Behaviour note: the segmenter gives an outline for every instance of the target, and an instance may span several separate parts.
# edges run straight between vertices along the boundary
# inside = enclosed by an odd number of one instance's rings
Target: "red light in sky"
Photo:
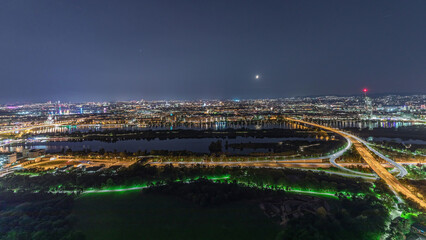
[[[365,93],[369,90],[366,88],[364,88],[363,91]]]

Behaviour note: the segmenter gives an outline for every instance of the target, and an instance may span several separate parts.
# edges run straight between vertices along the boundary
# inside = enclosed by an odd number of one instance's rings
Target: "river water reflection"
[[[209,153],[209,145],[214,141],[222,140],[222,149],[230,153],[235,153],[246,154],[252,152],[267,152],[270,150],[266,148],[250,149],[234,149],[230,147],[226,148],[226,143],[231,144],[246,143],[250,142],[255,143],[277,143],[287,141],[306,141],[311,142],[320,140],[313,138],[298,138],[294,137],[286,138],[266,138],[244,137],[237,137],[235,138],[209,138],[193,139],[189,138],[181,139],[168,139],[162,140],[158,139],[150,140],[143,139],[139,140],[126,140],[114,142],[92,141],[70,142],[49,142],[29,143],[0,147],[0,152],[11,152],[15,151],[19,152],[23,150],[23,148],[30,149],[43,149],[49,153],[60,152],[64,150],[71,149],[74,151],[81,151],[87,149],[94,151],[97,151],[103,148],[107,151],[124,151],[135,152],[141,150],[141,151],[162,150],[176,151],[185,150],[200,153]]]
[[[168,150],[172,151],[185,150],[200,153],[208,153],[210,143],[218,140],[222,140],[223,149],[225,150],[225,143],[233,144],[234,143],[275,143],[292,140],[299,140],[314,141],[317,139],[311,138],[266,138],[244,137],[239,137],[232,139],[222,138],[180,139],[171,139],[161,140],[157,139],[151,140],[126,140],[114,142],[91,141],[71,142],[36,142],[17,145],[7,146],[0,147],[0,152],[22,151],[23,148],[34,149],[45,149],[48,153],[57,152],[69,149],[76,151],[88,149],[95,151],[103,148],[107,151],[130,151],[128,152],[159,150]],[[183,125],[185,124],[171,126],[167,125],[157,125],[148,127],[121,125],[107,125],[65,126],[45,128],[32,132],[41,136],[48,133],[85,132],[100,132],[114,129],[134,131],[151,129],[158,130],[183,129],[191,129],[200,130],[207,129],[222,130],[227,128],[242,129],[240,128],[259,129],[271,129],[275,128],[286,129],[299,129],[304,128],[300,125],[286,122],[278,123],[262,122],[258,124],[244,124],[228,122],[219,122],[215,123],[191,125]],[[315,122],[320,124],[342,129],[349,128],[367,128],[371,129],[380,128],[394,128],[396,131],[399,127],[408,126],[414,126],[413,122],[387,121],[350,121],[320,120]],[[271,150],[265,148],[251,149],[237,149],[227,148],[226,152],[245,154],[252,152],[267,152]],[[389,137],[387,140],[392,141]]]

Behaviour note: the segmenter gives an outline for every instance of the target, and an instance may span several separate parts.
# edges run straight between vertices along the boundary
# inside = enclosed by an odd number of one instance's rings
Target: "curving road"
[[[391,164],[397,169],[398,169],[399,173],[396,177],[403,177],[408,174],[407,170],[401,165],[397,163],[391,159],[385,156],[373,148],[365,141],[349,133],[340,130],[325,126],[314,123],[308,122],[301,120],[290,118],[285,118],[288,120],[297,122],[308,125],[313,126],[334,132],[342,136],[349,142],[359,142],[361,143],[371,151],[378,156]],[[347,171],[351,171],[352,170],[348,169],[342,167],[337,164],[335,166],[343,170]],[[344,152],[334,159],[330,158],[330,162],[334,162],[335,164],[335,159],[341,156]]]
[[[352,137],[358,141],[364,144],[368,149],[381,158],[392,164],[399,172],[400,173],[396,176],[399,177],[403,177],[408,174],[407,170],[401,165],[397,163],[391,159],[385,156],[384,155],[373,148],[365,141],[351,134],[347,133],[346,134]]]
[[[364,173],[352,170],[344,167],[338,164],[337,164],[335,160],[340,157],[347,151],[352,147],[352,141],[347,137],[345,137],[347,144],[345,148],[338,152],[334,154],[330,155],[330,159],[329,160],[332,165],[341,170],[354,174],[366,177],[370,177],[371,178],[375,176],[374,174]]]
[[[426,203],[419,198],[413,193],[404,186],[390,173],[380,164],[370,152],[370,150],[364,141],[354,136],[333,128],[324,126],[317,124],[308,122],[301,120],[291,118],[287,118],[287,120],[297,122],[308,125],[313,126],[333,132],[350,139],[361,156],[370,167],[375,171],[377,175],[387,183],[390,188],[403,195],[408,199],[409,199],[416,203],[423,208],[426,209]],[[391,161],[391,164],[396,162]],[[404,171],[401,169],[400,173]],[[397,167],[396,165],[393,166]]]

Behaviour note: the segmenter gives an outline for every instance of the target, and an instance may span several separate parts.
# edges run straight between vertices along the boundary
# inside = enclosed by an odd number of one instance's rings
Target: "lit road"
[[[352,147],[352,141],[347,137],[345,137],[347,144],[345,148],[340,151],[333,154],[329,156],[329,160],[332,165],[337,168],[344,171],[349,172],[353,174],[360,175],[366,177],[372,177],[376,176],[374,174],[364,173],[352,170],[344,167],[338,164],[337,164],[335,160],[340,157],[347,151]]]
[[[26,169],[39,167],[41,168],[50,169],[58,167],[61,167],[72,164],[75,165],[79,165],[81,164],[89,167],[98,166],[104,166],[104,168],[108,168],[112,166],[117,166],[128,167],[136,162],[133,160],[110,159],[85,158],[62,157],[55,157],[54,160],[42,161],[29,164],[21,167],[28,168]]]
[[[366,146],[364,142],[358,140],[361,140],[356,137],[336,129],[324,126],[317,124],[291,118],[287,118],[287,120],[297,122],[308,125],[313,126],[333,132],[334,132],[342,136],[350,139],[353,143],[356,149],[368,165],[375,171],[377,175],[387,183],[390,187],[392,189],[401,194],[407,198],[418,204],[423,208],[426,209],[426,203],[423,201],[410,191],[397,180],[395,176],[388,172],[375,158],[370,152],[368,146]]]
[[[344,138],[347,140],[347,144],[345,148],[342,150],[336,153],[331,155],[329,160],[332,165],[337,168],[344,171],[349,172],[353,174],[360,175],[367,177],[373,177],[376,175],[368,173],[364,173],[357,171],[352,170],[344,167],[339,164],[337,164],[335,160],[340,157],[348,150],[352,147],[352,141],[347,137]]]
[[[201,165],[210,166],[217,166],[240,167],[268,168],[282,169],[283,168],[296,168],[299,170],[321,172],[348,177],[361,178],[368,180],[375,180],[378,178],[371,176],[366,176],[355,174],[336,172],[324,170],[310,169],[311,168],[322,168],[326,167],[330,165],[329,163],[315,163],[309,162],[305,163],[297,162],[273,161],[265,162],[256,162],[252,161],[242,162],[209,162],[149,162],[149,165],[156,166],[172,165],[176,167],[185,166]],[[306,167],[308,169],[302,169]]]
[[[371,177],[375,176],[375,174],[359,172],[360,171],[355,171],[344,167],[340,165],[335,162],[336,158],[332,157],[334,158],[330,158],[330,163],[335,167],[341,170],[352,173],[352,174],[356,174],[359,175]]]
[[[404,167],[392,160],[388,158],[368,145],[368,143],[361,139],[351,134],[329,127],[301,120],[290,118],[286,118],[287,120],[297,122],[308,125],[313,126],[336,133],[342,136],[350,142],[358,142],[362,143],[366,147],[377,155],[391,164],[396,168],[397,168],[400,173],[396,176],[401,177],[402,177],[406,175],[408,173]],[[343,153],[338,156],[339,158]],[[346,171],[348,170],[350,169],[346,169]]]
[[[375,154],[393,165],[398,169],[399,173],[397,176],[399,177],[403,177],[408,174],[407,170],[401,165],[397,163],[389,158],[385,156],[370,146],[369,145],[368,143],[361,139],[353,135],[346,133],[358,141],[362,143],[371,151]]]
[[[0,131],[0,135],[3,134],[9,134],[17,132],[30,130],[40,128],[49,127],[53,127],[62,125],[66,125],[68,123],[65,123],[61,124],[48,124],[36,125],[28,127],[14,129],[2,131]]]
[[[14,169],[10,168],[6,169],[1,169],[0,172],[0,177],[3,177],[9,174],[14,172]]]

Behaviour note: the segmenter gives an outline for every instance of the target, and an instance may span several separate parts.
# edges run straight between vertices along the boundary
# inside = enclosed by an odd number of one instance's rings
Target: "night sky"
[[[194,0],[110,1],[103,0],[63,1],[1,0],[0,5],[0,103],[58,100],[68,101],[127,100],[151,99],[272,98],[312,95],[336,94],[343,95],[360,93],[363,87],[369,87],[372,93],[426,93],[426,0],[388,1],[327,1],[323,0],[303,1]]]

